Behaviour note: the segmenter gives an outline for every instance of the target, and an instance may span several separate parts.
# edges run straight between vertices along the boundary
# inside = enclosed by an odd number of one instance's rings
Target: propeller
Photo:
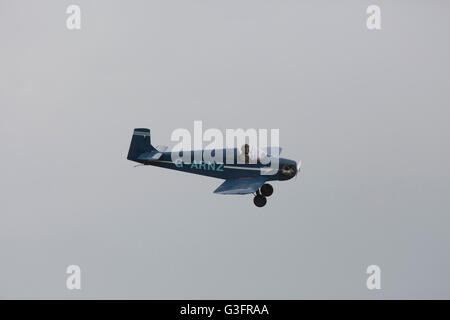
[[[298,176],[299,175],[302,163],[302,162],[300,159],[297,163],[297,170],[295,178],[296,180]]]

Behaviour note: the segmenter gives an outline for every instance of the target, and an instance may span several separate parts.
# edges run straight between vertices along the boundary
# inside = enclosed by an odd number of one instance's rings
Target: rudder
[[[150,152],[156,150],[151,144],[150,129],[144,128],[135,128],[134,131],[131,142],[127,158],[129,160],[136,160],[142,153],[146,152]]]

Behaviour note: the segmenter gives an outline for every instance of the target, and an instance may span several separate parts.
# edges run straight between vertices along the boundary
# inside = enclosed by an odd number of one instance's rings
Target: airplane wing
[[[224,180],[226,181],[220,185],[214,192],[220,194],[247,194],[255,192],[267,181],[267,177],[261,176],[256,177],[242,178]]]

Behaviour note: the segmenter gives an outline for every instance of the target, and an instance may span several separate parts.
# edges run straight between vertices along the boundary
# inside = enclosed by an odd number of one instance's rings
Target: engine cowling
[[[288,164],[284,164],[281,168],[280,173],[287,178],[293,178],[296,174],[296,167],[293,165]]]

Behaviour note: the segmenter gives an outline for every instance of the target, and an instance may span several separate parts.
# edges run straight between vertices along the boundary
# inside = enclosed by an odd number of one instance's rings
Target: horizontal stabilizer
[[[156,146],[156,149],[160,152],[165,152],[168,148],[167,146],[163,146],[160,145]]]
[[[146,152],[140,155],[137,159],[138,160],[148,161],[157,160],[161,157],[163,153],[159,151],[155,150],[156,151]]]

